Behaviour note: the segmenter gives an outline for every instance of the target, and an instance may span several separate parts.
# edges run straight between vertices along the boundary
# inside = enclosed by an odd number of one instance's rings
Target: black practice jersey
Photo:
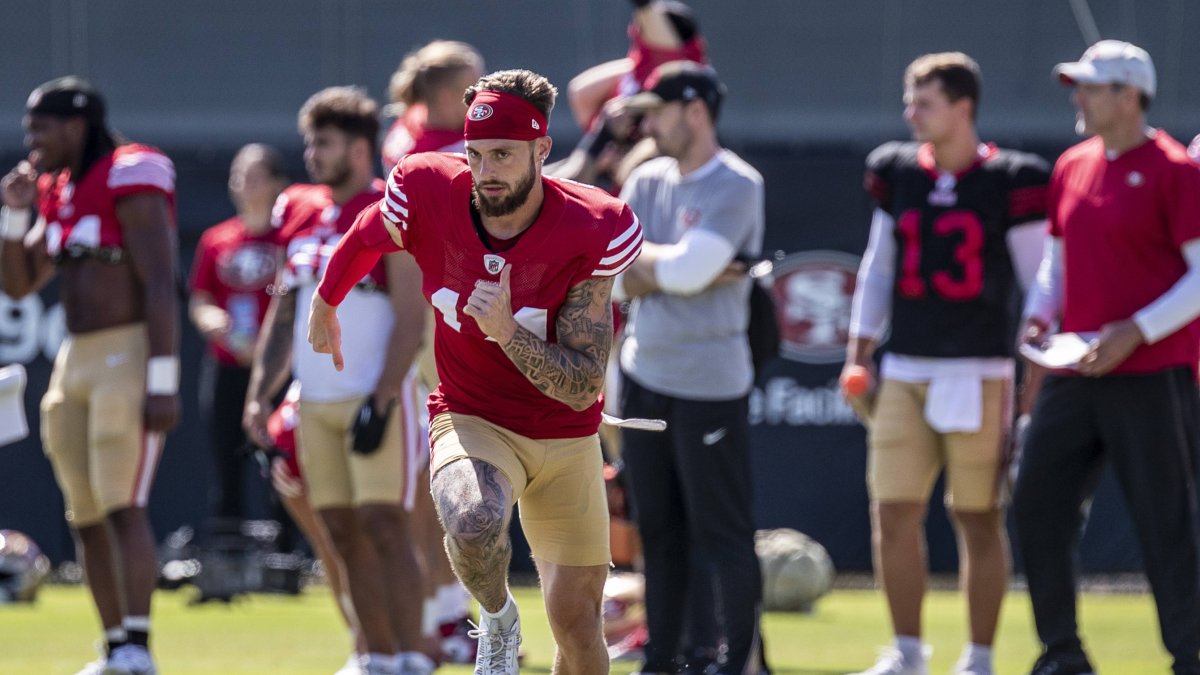
[[[1011,227],[1044,219],[1050,166],[1038,156],[981,145],[978,160],[970,168],[955,174],[937,170],[929,144],[890,142],[879,147],[867,157],[865,187],[879,206],[895,220],[896,253],[889,352],[940,358],[1011,356],[1016,317],[1013,294],[1016,283],[1006,235]]]

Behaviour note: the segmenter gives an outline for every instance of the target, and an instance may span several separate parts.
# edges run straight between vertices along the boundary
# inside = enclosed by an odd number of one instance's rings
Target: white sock
[[[514,625],[519,616],[518,607],[510,591],[505,594],[507,594],[505,603],[501,609],[495,613],[488,612],[484,607],[480,606],[480,623],[484,625],[493,620],[499,621],[501,629],[507,631]]]
[[[394,654],[388,654],[369,652],[364,658],[360,658],[360,662],[365,666],[369,664],[378,664],[389,670],[396,671],[399,666],[398,655]]]
[[[962,659],[965,663],[991,664],[992,660],[992,647],[973,643],[969,643],[963,648]]]
[[[124,642],[127,638],[127,633],[123,626],[119,625],[118,626],[104,629],[104,638],[106,642]]]
[[[464,617],[469,615],[470,595],[460,583],[454,582],[439,586],[436,592],[437,612],[438,624],[455,622]]]
[[[136,630],[138,631],[149,632],[150,628],[150,621],[149,616],[141,615],[139,616],[125,616],[122,622],[122,627],[126,632]]]
[[[421,628],[421,634],[425,636],[439,637],[439,628],[441,624],[438,599],[436,598],[426,598],[423,602]]]
[[[924,663],[926,659],[923,645],[919,637],[907,636],[896,636],[895,641],[895,647],[902,655],[906,664],[915,665]]]

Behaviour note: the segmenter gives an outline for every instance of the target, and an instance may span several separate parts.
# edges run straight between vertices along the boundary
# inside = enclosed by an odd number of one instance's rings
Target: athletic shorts
[[[877,502],[926,502],[942,469],[946,472],[946,508],[966,512],[984,512],[1005,505],[1008,500],[1009,435],[1012,418],[1012,382],[1007,379],[986,379],[982,381],[982,425],[979,431],[941,433],[931,428],[925,417],[925,406],[929,385],[884,378],[880,387],[870,429],[867,483],[871,499]]]
[[[369,455],[352,451],[351,429],[367,396],[337,402],[316,402],[303,399],[303,385],[298,409],[299,417],[297,444],[310,504],[315,509],[354,507],[370,503],[383,504],[398,504],[411,511],[415,502],[421,454],[426,451],[417,415],[423,411],[417,400],[414,378],[410,375],[405,381],[402,395],[390,413],[379,448]]]
[[[429,422],[433,474],[452,462],[466,458],[478,459],[496,467],[508,480],[519,509],[522,527],[532,552],[538,559],[558,565],[577,566],[609,565],[611,559],[608,509],[598,435],[575,438],[540,440],[530,439],[475,416],[443,412]]]
[[[41,402],[41,432],[43,445],[64,496],[66,518],[75,529],[97,524],[109,513],[132,506],[145,507],[163,446],[163,433],[146,433],[144,426],[145,377],[148,351],[145,325],[140,323],[67,336],[58,353],[47,391]]]

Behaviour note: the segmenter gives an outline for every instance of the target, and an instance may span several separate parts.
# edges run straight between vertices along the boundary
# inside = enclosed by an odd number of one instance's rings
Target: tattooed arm
[[[480,281],[463,311],[474,318],[482,330],[501,345],[506,354],[531,383],[546,395],[567,405],[577,411],[583,411],[595,403],[603,387],[606,364],[613,340],[613,323],[611,301],[612,277],[590,278],[571,288],[556,318],[557,344],[548,343],[517,323],[512,315],[509,285],[510,265],[501,272],[500,284]]]

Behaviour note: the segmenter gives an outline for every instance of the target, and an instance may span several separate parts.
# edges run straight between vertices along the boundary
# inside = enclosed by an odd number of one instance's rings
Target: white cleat
[[[107,661],[106,667],[102,670],[103,675],[157,675],[157,669],[147,649],[139,645],[127,644],[114,650]]]
[[[894,648],[888,648],[882,651],[875,664],[871,668],[852,675],[929,675],[926,659],[922,658],[918,663],[908,662],[900,651]]]
[[[437,668],[437,664],[430,658],[424,654],[419,652],[407,652],[401,654],[401,662],[400,671],[401,675],[431,675]]]
[[[500,628],[499,620],[493,620],[470,631],[469,636],[478,640],[478,650],[474,675],[518,675],[518,664],[519,648],[522,641],[520,633],[520,622],[519,617],[507,632]]]
[[[334,675],[363,675],[363,670],[360,664],[360,659],[359,655],[355,653],[351,653],[344,665],[339,670],[334,673]]]
[[[104,675],[107,663],[107,658],[103,656],[85,665],[76,675]]]

